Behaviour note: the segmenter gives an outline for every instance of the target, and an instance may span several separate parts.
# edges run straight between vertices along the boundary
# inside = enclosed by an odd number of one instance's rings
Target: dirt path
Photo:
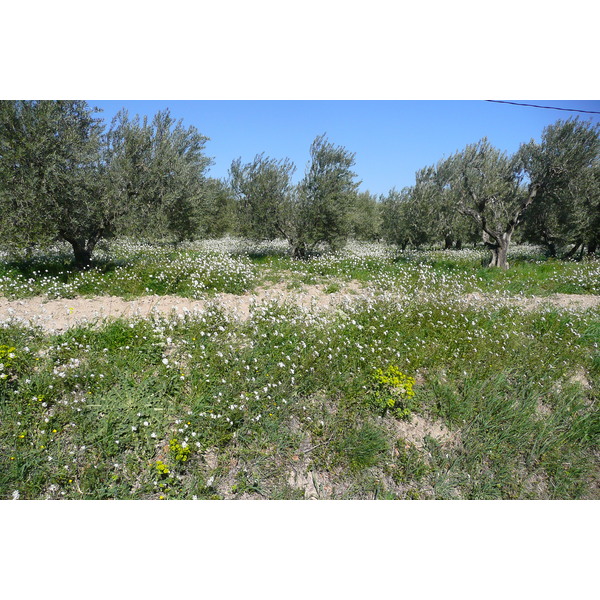
[[[328,294],[323,291],[324,285],[303,286],[301,290],[291,291],[279,284],[266,289],[260,288],[249,294],[239,295],[223,293],[217,294],[209,300],[196,300],[174,296],[145,296],[128,301],[116,296],[102,296],[91,298],[78,297],[71,299],[48,300],[44,297],[33,297],[20,300],[10,300],[0,297],[0,323],[9,320],[40,326],[47,331],[61,331],[80,323],[100,321],[108,318],[125,317],[147,317],[153,314],[170,314],[174,312],[179,315],[204,311],[209,304],[216,303],[243,320],[248,319],[252,304],[270,301],[291,301],[305,308],[327,309],[357,293],[358,286],[350,284],[336,293]]]
[[[583,310],[600,306],[600,296],[596,295],[576,294],[553,294],[553,295],[542,297],[535,296],[531,297],[513,297],[505,299],[512,305],[528,310],[535,310],[547,306],[570,309],[583,309]],[[493,302],[493,298],[484,294],[474,293],[465,296],[465,300],[478,303]]]
[[[241,319],[247,319],[252,305],[272,300],[292,302],[305,308],[327,309],[351,300],[373,296],[374,290],[363,289],[355,282],[343,286],[339,291],[329,294],[324,291],[325,285],[304,286],[298,290],[289,290],[283,283],[267,288],[260,288],[251,293],[243,295],[217,294],[210,300],[195,300],[172,296],[145,296],[129,301],[113,296],[51,300],[41,296],[11,301],[0,297],[0,323],[10,320],[40,326],[47,331],[62,331],[80,323],[101,321],[112,317],[146,317],[152,314],[180,314],[202,312],[210,302],[216,302]],[[508,302],[525,310],[534,310],[548,305],[568,309],[584,309],[600,306],[600,296],[557,294],[548,297],[512,298],[502,298],[502,303]],[[496,298],[475,293],[464,296],[464,301],[470,304],[497,303]]]

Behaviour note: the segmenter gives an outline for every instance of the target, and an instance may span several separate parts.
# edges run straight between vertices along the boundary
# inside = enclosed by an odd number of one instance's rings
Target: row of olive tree
[[[377,238],[378,231],[364,222],[362,210],[369,211],[375,222],[379,219],[377,202],[368,194],[358,194],[353,154],[331,143],[323,136],[317,137],[310,149],[310,163],[299,185],[291,184],[295,166],[287,159],[278,161],[259,155],[249,165],[233,160],[228,181],[207,178],[206,172],[212,161],[203,153],[207,139],[193,127],[185,127],[166,111],[157,113],[152,119],[128,116],[126,111],[119,112],[108,127],[95,115],[99,112],[82,101],[0,101],[0,232],[4,245],[21,250],[61,239],[72,245],[76,267],[86,268],[100,239],[119,233],[140,236],[167,236],[178,241],[200,237],[214,237],[229,233],[260,239],[286,238],[297,258],[307,257],[320,242],[337,249],[351,233]]]
[[[416,173],[416,184],[399,192],[392,190],[382,201],[383,224],[382,233],[387,240],[405,247],[409,244],[417,246],[442,240],[446,248],[479,238],[491,251],[490,265],[508,269],[507,253],[516,230],[522,224],[522,239],[545,244],[550,254],[556,254],[557,246],[573,245],[572,252],[587,245],[588,252],[594,252],[600,243],[600,126],[575,119],[556,123],[544,129],[540,142],[531,141],[522,145],[512,157],[494,148],[486,138]]]
[[[203,153],[207,139],[193,127],[184,127],[181,121],[176,122],[167,111],[157,113],[152,120],[129,117],[125,111],[119,112],[107,129],[97,116],[97,111],[82,101],[0,101],[0,232],[4,244],[21,249],[60,238],[72,245],[76,265],[81,268],[88,266],[98,241],[116,232],[135,234],[150,232],[173,235],[177,239],[186,239],[207,228],[207,215],[214,215],[211,227],[218,230],[219,204],[228,203],[219,183],[204,177],[211,160]]]
[[[558,246],[594,252],[600,243],[600,126],[577,120],[559,121],[543,131],[540,142],[530,141],[511,156],[494,148],[486,138],[416,173],[415,185],[378,198],[367,192],[358,193],[354,154],[319,135],[310,147],[310,160],[299,184],[292,183],[296,167],[289,159],[276,160],[259,153],[251,163],[233,160],[227,182],[205,176],[211,161],[203,151],[208,138],[172,118],[167,110],[156,114],[152,120],[119,112],[107,129],[95,110],[82,101],[0,101],[0,233],[3,244],[22,249],[59,238],[71,243],[77,267],[86,268],[99,239],[118,233],[157,237],[168,236],[177,241],[232,233],[258,239],[286,238],[295,257],[307,257],[320,243],[336,250],[350,237],[368,240],[384,239],[402,247],[442,243],[446,249],[483,241],[493,254],[490,265],[508,269],[507,254],[513,237],[546,245],[550,254],[556,254]]]

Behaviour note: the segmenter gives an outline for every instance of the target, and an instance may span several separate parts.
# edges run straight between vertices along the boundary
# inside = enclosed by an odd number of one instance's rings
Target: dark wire
[[[600,114],[600,111],[592,111],[576,109],[564,108],[537,105],[506,101],[490,100],[485,100],[488,102],[492,102],[508,104],[519,106],[533,107],[538,108],[557,110],[572,112],[584,113],[591,114]]]

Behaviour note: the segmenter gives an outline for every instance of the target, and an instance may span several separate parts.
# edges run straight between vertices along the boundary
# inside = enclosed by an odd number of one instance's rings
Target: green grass
[[[381,306],[356,308],[350,319],[340,317],[309,325],[289,308],[274,306],[242,325],[227,321],[217,313],[204,320],[187,319],[178,323],[117,321],[95,329],[82,327],[54,337],[12,326],[1,330],[1,343],[17,348],[10,375],[2,384],[2,461],[0,493],[5,498],[18,489],[21,497],[114,498],[178,498],[216,496],[221,482],[230,475],[225,466],[233,459],[247,466],[235,475],[245,480],[224,491],[234,494],[284,495],[285,475],[304,442],[315,448],[307,454],[316,469],[342,481],[368,469],[384,469],[394,482],[387,491],[400,496],[407,485],[421,497],[514,498],[533,497],[578,498],[590,493],[590,481],[597,477],[596,458],[600,418],[597,407],[598,379],[590,349],[594,336],[578,334],[597,330],[599,319],[597,312],[581,316],[529,315],[517,327],[511,314],[497,314],[487,323],[475,312],[446,311],[446,327],[437,322],[439,308],[419,306],[420,313]],[[394,415],[381,418],[369,402],[375,368],[398,363],[406,373],[425,372],[424,380],[415,386],[415,413],[444,423],[460,439],[458,445],[440,450],[434,440],[427,453],[412,448],[394,456],[390,450],[396,442],[384,426]],[[186,441],[192,451],[188,462],[179,464],[168,452],[170,440]],[[592,391],[571,379],[581,367],[589,374]],[[212,448],[219,453],[219,467],[209,467],[201,456]],[[456,336],[450,325],[463,319],[463,336]],[[157,475],[156,461],[169,465],[170,474]],[[544,487],[536,492],[530,485],[539,479]],[[385,331],[381,331],[381,315],[386,315]]]
[[[91,269],[82,273],[74,269],[69,247],[60,246],[22,260],[0,260],[0,294],[14,299],[43,294],[51,298],[68,298],[80,295],[113,295],[130,298],[153,294],[161,295],[170,294],[191,298],[222,292],[238,294],[251,290],[257,285],[284,279],[294,285],[325,284],[330,294],[336,291],[341,283],[351,281],[373,284],[382,289],[420,291],[435,291],[501,293],[544,296],[556,293],[583,294],[600,294],[600,267],[597,261],[577,262],[547,259],[538,249],[514,246],[509,271],[483,267],[487,255],[484,250],[401,252],[385,246],[355,244],[336,254],[317,255],[305,261],[294,260],[278,246],[272,250],[245,245],[241,251],[235,243],[230,247],[198,243],[183,245],[178,249],[169,244],[136,244],[126,241],[116,241],[97,252]]]
[[[200,249],[174,250],[170,247],[145,245],[141,250],[138,246],[118,248],[115,256],[99,253],[89,270],[79,271],[74,268],[68,250],[62,247],[53,254],[46,254],[20,261],[0,261],[0,293],[12,299],[43,295],[53,298],[69,298],[77,296],[114,295],[128,299],[148,295],[177,295],[190,298],[198,298],[218,292],[239,294],[253,288],[255,284],[255,272],[250,261],[244,257],[224,256]]]
[[[600,310],[539,309],[527,312],[509,304],[483,305],[462,302],[446,292],[451,285],[466,289],[470,283],[495,289],[512,277],[528,292],[562,283],[550,261],[515,264],[513,275],[483,269],[468,258],[445,256],[443,265],[430,253],[376,266],[387,258],[370,258],[368,273],[382,290],[401,284],[428,287],[427,295],[407,294],[405,301],[378,296],[358,299],[330,313],[305,312],[292,303],[267,302],[253,307],[248,321],[238,321],[214,304],[195,316],[110,321],[94,325],[80,325],[59,335],[9,322],[0,327],[0,467],[0,497],[78,499],[303,498],[313,486],[319,497],[397,499],[557,499],[598,498],[600,419]],[[293,264],[284,257],[263,258],[256,277],[280,275],[284,282],[286,269],[307,276],[355,277],[351,265],[363,269],[359,258]],[[400,372],[415,379],[408,415],[382,409],[382,402],[395,397],[392,375]],[[562,277],[572,277],[596,266],[565,264]]]

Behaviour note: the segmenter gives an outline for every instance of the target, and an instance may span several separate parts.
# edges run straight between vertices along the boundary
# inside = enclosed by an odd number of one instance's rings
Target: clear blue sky
[[[355,170],[362,182],[361,190],[384,195],[393,187],[400,189],[413,184],[416,171],[486,136],[495,147],[511,153],[517,150],[520,143],[539,138],[543,128],[559,119],[575,118],[576,113],[478,101],[409,100],[387,101],[332,100],[328,101],[259,100],[141,101],[100,101],[88,100],[89,104],[103,109],[102,116],[108,123],[118,110],[126,107],[131,117],[135,114],[153,116],[157,111],[169,108],[174,119],[183,119],[184,125],[193,125],[211,140],[206,144],[206,153],[215,160],[208,175],[224,179],[233,158],[241,157],[244,162],[251,161],[256,154],[263,152],[271,158],[289,158],[297,165],[296,180],[302,176],[309,158],[310,145],[316,136],[325,133],[330,141],[357,154]],[[566,108],[600,111],[600,101],[517,100],[518,102]],[[598,122],[600,115],[579,114],[580,118]]]

